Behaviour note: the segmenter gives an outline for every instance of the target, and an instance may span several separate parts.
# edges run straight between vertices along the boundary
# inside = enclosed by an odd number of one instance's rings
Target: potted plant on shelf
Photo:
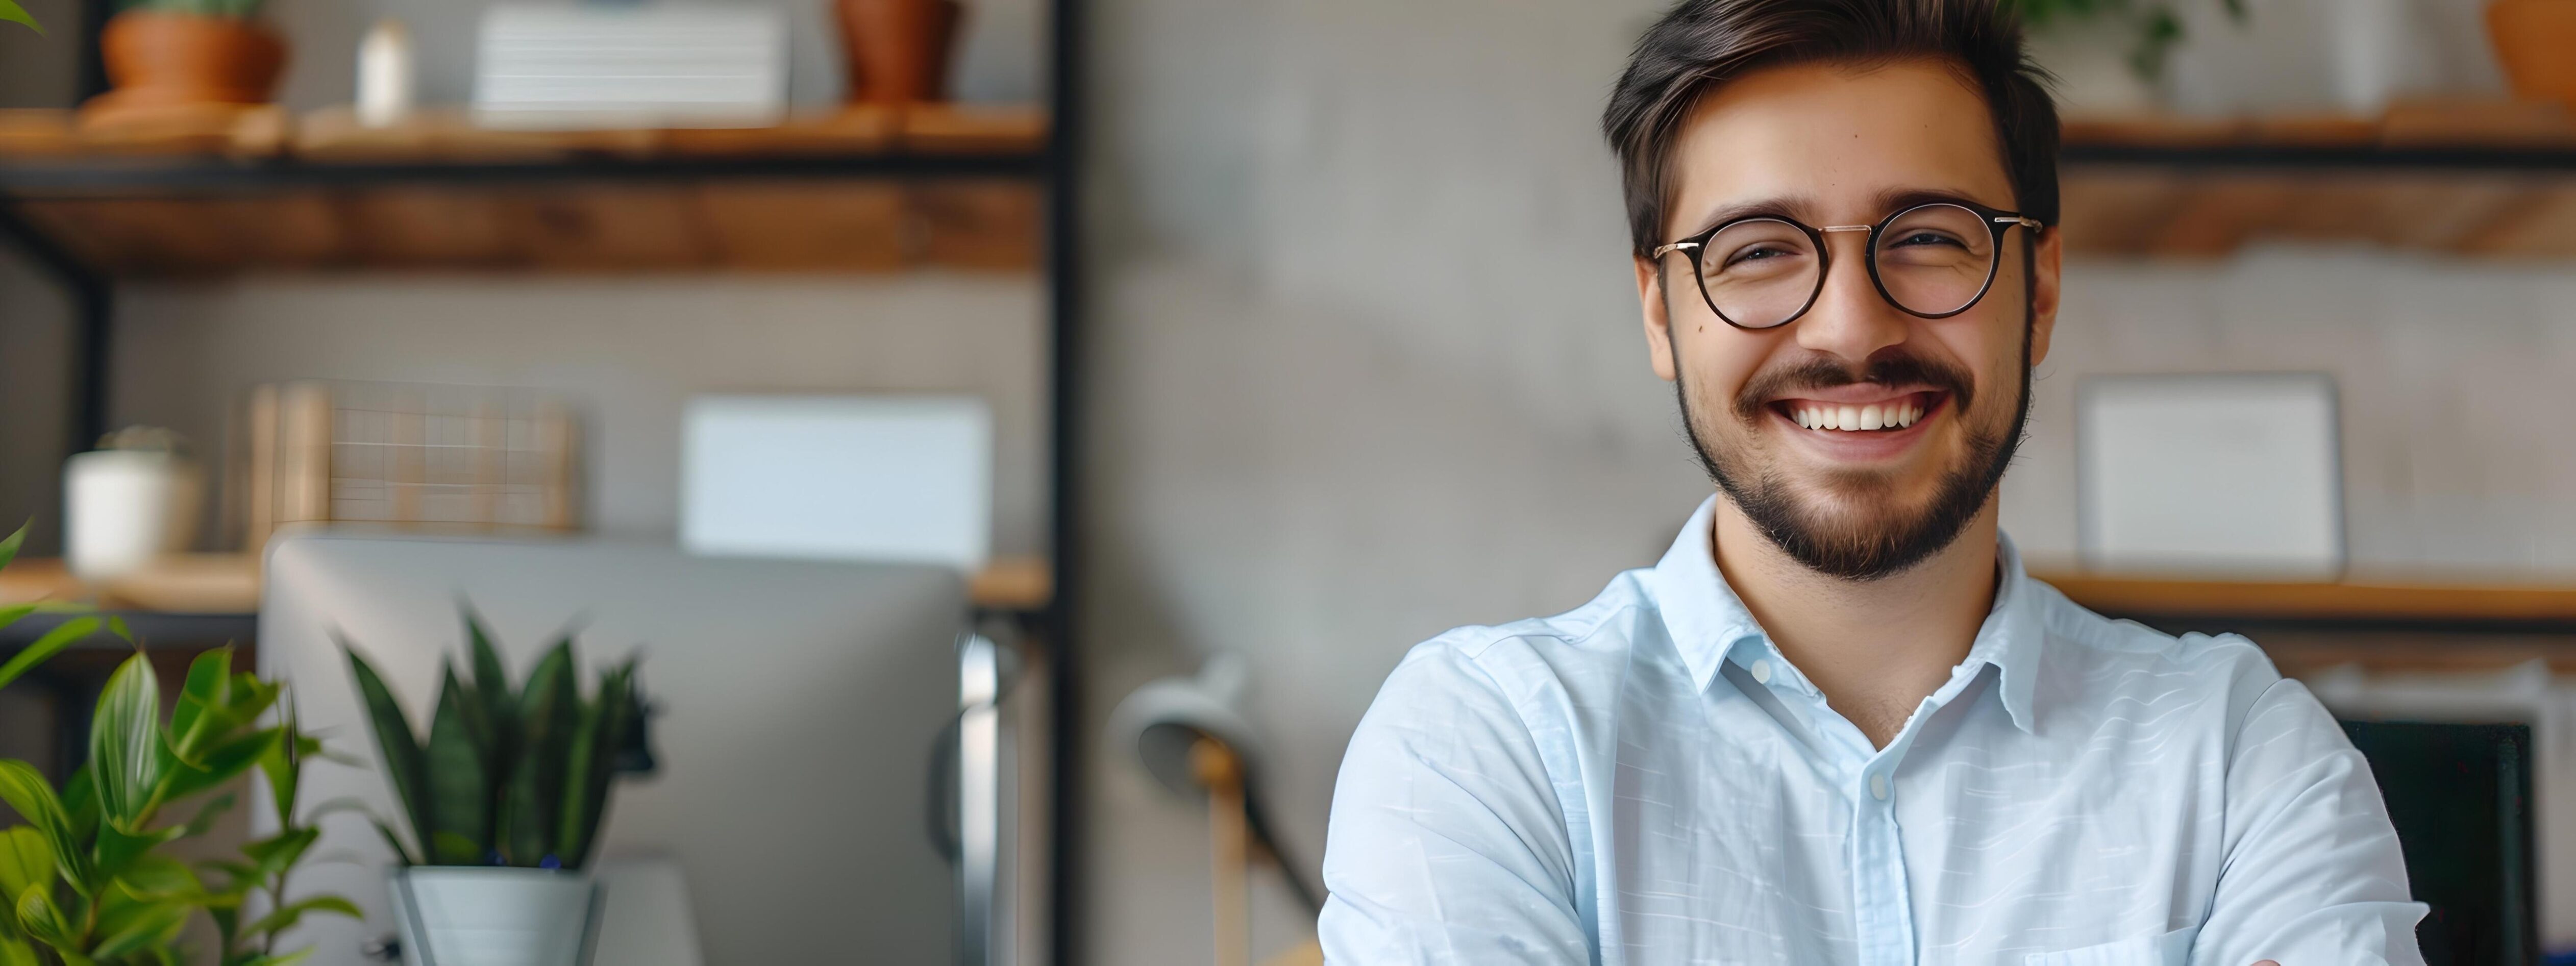
[[[158,675],[140,651],[125,660],[110,677],[97,703],[85,762],[58,789],[27,761],[0,760],[0,798],[26,822],[0,831],[0,962],[9,966],[119,966],[181,962],[181,933],[200,909],[213,919],[221,946],[213,960],[225,966],[286,966],[305,955],[275,949],[278,935],[312,913],[361,914],[347,899],[326,895],[287,902],[287,878],[319,832],[293,821],[302,765],[322,751],[318,739],[301,731],[280,686],[231,670],[232,647],[205,651],[192,662],[170,718],[163,723]],[[242,846],[239,857],[189,865],[164,850],[170,843],[205,834],[236,799],[221,788],[256,768],[269,785],[282,832]],[[102,626],[125,637],[122,622],[85,615],[65,621],[0,667],[0,687]],[[22,619],[43,605],[0,607],[0,627]],[[0,543],[0,568],[16,555],[24,528]],[[162,820],[186,804],[195,807],[184,823]],[[275,709],[280,724],[259,725]],[[267,904],[253,911],[254,895]]]
[[[382,676],[344,639],[342,643],[413,846],[384,821],[376,826],[401,863],[390,886],[407,962],[505,961],[570,965],[588,963],[601,895],[598,886],[583,870],[592,855],[616,774],[652,768],[642,741],[643,706],[634,659],[603,670],[591,697],[580,694],[578,664],[569,632],[545,652],[515,691],[490,636],[469,608],[465,616],[473,679],[461,680],[448,662],[425,737],[413,728]]]
[[[2486,10],[2487,21],[2499,63],[2515,94],[2526,99],[2557,102],[2576,110],[2576,58],[2569,55],[2576,46],[2576,5],[2562,0],[2495,0]]]
[[[257,105],[269,102],[285,63],[288,47],[279,33],[257,17],[264,0],[136,0],[107,22],[100,39],[103,62],[114,89],[91,100],[87,106],[92,117],[213,106]]]
[[[2058,97],[2062,105],[2084,113],[2136,111],[2153,107],[2172,50],[2186,39],[2185,25],[2172,0],[2005,0],[2005,6],[2014,11],[2029,28],[2032,55],[2056,76]],[[2245,0],[2219,0],[2228,18],[2242,25],[2247,18]]]
[[[842,36],[850,103],[898,107],[945,98],[948,68],[965,12],[959,0],[835,0],[834,8]]]

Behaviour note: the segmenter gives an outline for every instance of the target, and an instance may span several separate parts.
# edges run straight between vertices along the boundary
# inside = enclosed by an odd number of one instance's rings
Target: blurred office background
[[[1044,559],[1061,512],[1082,536],[1066,565],[1077,663],[1073,878],[1053,894],[1033,861],[1018,955],[1135,964],[1208,961],[1213,917],[1208,808],[1159,784],[1109,718],[1131,691],[1225,657],[1251,683],[1234,709],[1259,736],[1258,796],[1279,851],[1312,880],[1340,753],[1380,680],[1411,644],[1449,627],[1554,612],[1582,603],[1619,569],[1650,564],[1707,488],[1679,433],[1669,389],[1646,369],[1612,163],[1595,128],[1603,96],[1657,2],[1084,0],[1078,118],[1080,317],[1076,506],[1053,507],[1050,287],[1041,258],[881,270],[388,270],[363,264],[139,274],[116,283],[104,425],[155,424],[198,442],[212,477],[198,549],[235,550],[247,524],[222,482],[254,386],[312,379],[515,387],[580,413],[579,530],[666,543],[682,530],[683,414],[700,394],[938,394],[985,399],[992,416],[990,552],[996,560]],[[2576,619],[2576,574],[2576,366],[2576,108],[2517,97],[2489,40],[2485,0],[2249,0],[2242,24],[2200,0],[2178,0],[2185,32],[2153,82],[2128,72],[2130,25],[2062,24],[2044,55],[2072,84],[2068,224],[2073,246],[2053,356],[2037,371],[2029,439],[2005,483],[2005,527],[2037,567],[2095,575],[2103,607],[2202,629],[2274,627],[2345,713],[2524,721],[2539,746],[2535,927],[2543,949],[2576,949],[2576,810],[2549,793],[2576,758],[2576,724],[2549,679]],[[2077,429],[2088,379],[2232,373],[2324,374],[2326,487],[2274,494],[2294,511],[2328,504],[2333,538],[2193,570],[2188,554],[2124,585],[2119,555],[2086,534],[2122,508],[2088,505]],[[78,390],[76,308],[41,267],[13,257],[0,268],[0,518],[34,516],[31,552],[59,553],[62,464]],[[273,1],[265,15],[294,46],[277,98],[291,118],[349,103],[361,36],[384,15],[409,22],[423,106],[472,98],[479,3]],[[1046,102],[1055,25],[1041,0],[973,0],[950,77],[956,100],[997,108]],[[29,2],[52,35],[0,34],[0,102],[66,108],[80,95],[75,2]],[[818,111],[845,99],[829,11],[788,3],[787,103]],[[1277,874],[1251,875],[1249,948],[1265,959],[1309,940],[1312,914]],[[2204,584],[2395,586],[2423,605],[2401,619],[2293,588],[2276,608]],[[2334,649],[2342,631],[2388,643],[2360,657]],[[1069,925],[1045,929],[1050,894]]]

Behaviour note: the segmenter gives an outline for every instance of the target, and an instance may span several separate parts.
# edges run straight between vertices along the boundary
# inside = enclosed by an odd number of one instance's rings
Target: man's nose
[[[1856,372],[1877,351],[1906,340],[1910,327],[1910,318],[1881,297],[1869,279],[1865,256],[1869,231],[1827,231],[1826,242],[1832,263],[1816,302],[1797,324],[1796,340],[1804,348],[1841,357]]]

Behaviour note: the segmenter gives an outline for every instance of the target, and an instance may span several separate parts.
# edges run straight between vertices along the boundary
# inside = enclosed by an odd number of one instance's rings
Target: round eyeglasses
[[[1920,204],[1897,211],[1876,225],[1840,225],[1815,228],[1785,217],[1763,215],[1730,220],[1698,235],[1661,246],[1651,253],[1656,260],[1676,251],[1687,253],[1707,306],[1728,324],[1745,329],[1766,329],[1786,324],[1802,316],[1820,295],[1831,258],[1823,237],[1828,233],[1865,231],[1865,264],[1875,288],[1890,305],[1918,317],[1938,319],[1963,313],[1983,297],[1996,275],[2004,234],[2015,225],[2036,231],[2045,226],[2037,220],[1963,201]]]

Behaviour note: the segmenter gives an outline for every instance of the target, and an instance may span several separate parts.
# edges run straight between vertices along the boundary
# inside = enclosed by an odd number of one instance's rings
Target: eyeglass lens
[[[1953,204],[1930,204],[1903,211],[1872,237],[1873,254],[1884,294],[1901,308],[1920,315],[1938,316],[1957,312],[1975,300],[1986,285],[1995,257],[1995,233],[1980,214]],[[1736,325],[1752,328],[1778,326],[1797,316],[1820,290],[1822,261],[1811,236],[1788,221],[1764,218],[1733,223],[1711,237],[1700,254],[1701,283],[1711,307]]]

